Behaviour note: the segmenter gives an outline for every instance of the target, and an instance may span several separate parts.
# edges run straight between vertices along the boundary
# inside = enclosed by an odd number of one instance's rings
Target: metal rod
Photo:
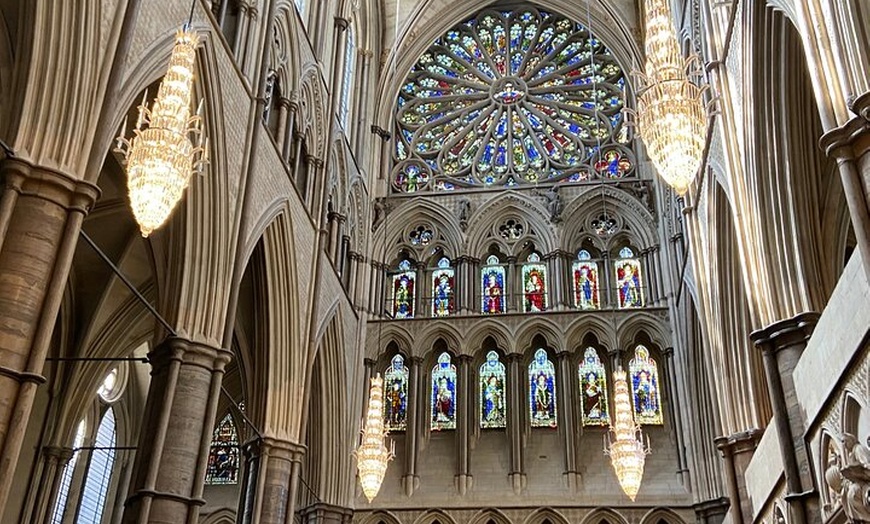
[[[97,245],[85,232],[82,228],[79,233],[91,247],[100,257],[113,271],[116,275],[134,295],[159,322],[169,333],[173,337],[178,335],[174,329],[159,313],[127,278],[115,264]]]
[[[100,362],[123,361],[149,363],[149,359],[146,357],[118,357],[114,358],[108,357],[47,357],[45,361],[59,361],[63,362],[70,361],[93,361]]]
[[[239,405],[222,384],[221,386],[221,392],[225,395],[242,418],[245,423],[255,432],[258,438],[263,438],[262,433],[258,429],[250,420],[246,415]]]
[[[135,446],[83,446],[79,447],[73,448],[73,452],[85,450],[95,451],[112,450],[134,450],[139,449]]]

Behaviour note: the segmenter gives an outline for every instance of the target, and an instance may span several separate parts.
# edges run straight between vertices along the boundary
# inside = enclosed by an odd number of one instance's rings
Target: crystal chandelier
[[[633,501],[638,493],[642,479],[646,454],[650,452],[648,445],[644,446],[640,427],[635,422],[625,372],[620,369],[614,372],[614,423],[610,429],[612,436],[608,435],[605,447],[605,454],[609,455],[618,480],[625,494]]]
[[[126,117],[121,128],[115,151],[123,155],[128,175],[128,189],[132,210],[144,238],[164,223],[181,198],[193,172],[200,173],[208,162],[208,139],[203,144],[202,121],[202,102],[195,116],[191,116],[191,103],[196,50],[199,40],[197,33],[186,26],[177,33],[167,72],[160,84],[156,99],[150,109],[146,107],[147,90],[143,97],[132,139],[125,139]]]
[[[384,427],[383,416],[383,380],[379,373],[371,381],[370,394],[365,424],[362,434],[362,441],[355,453],[361,485],[366,497],[370,503],[379,491],[387,469],[388,463],[394,456],[393,443],[389,450],[385,443],[387,432]]]
[[[707,117],[703,96],[706,87],[700,87],[690,80],[690,76],[697,77],[700,73],[697,69],[697,57],[682,58],[671,16],[668,0],[645,0],[645,73],[636,73],[643,87],[639,91],[636,118],[638,133],[643,140],[653,164],[664,179],[679,195],[685,194],[692,182],[699,168],[705,146]],[[689,70],[696,71],[690,75]]]

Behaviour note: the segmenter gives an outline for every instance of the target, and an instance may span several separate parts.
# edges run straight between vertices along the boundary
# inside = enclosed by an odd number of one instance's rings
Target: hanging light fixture
[[[371,381],[370,394],[364,428],[362,432],[362,441],[355,452],[359,476],[363,491],[370,503],[378,493],[387,470],[388,462],[394,457],[394,442],[388,450],[386,443],[387,432],[384,425],[383,416],[383,380],[379,373]]]
[[[618,480],[625,494],[634,502],[640,487],[644,470],[645,456],[650,453],[649,445],[644,446],[640,427],[636,424],[630,400],[629,391],[625,372],[619,369],[613,373],[614,381],[614,422],[610,429],[612,436],[608,433],[605,448],[605,454],[609,455]]]
[[[129,196],[133,213],[143,236],[147,237],[165,222],[179,201],[189,182],[192,172],[201,173],[208,160],[208,139],[203,144],[202,119],[202,101],[195,115],[191,116],[191,103],[196,50],[199,40],[198,34],[186,25],[177,34],[168,69],[159,87],[156,99],[150,109],[146,107],[147,91],[143,96],[132,140],[125,139],[126,117],[122,124],[115,151],[122,154],[127,167]]]
[[[696,55],[684,60],[681,54],[671,16],[668,0],[645,0],[645,48],[646,60],[644,73],[634,73],[641,80],[636,115],[636,125],[653,164],[664,179],[679,195],[685,194],[694,179],[702,158],[706,137],[707,114],[702,95],[707,87],[698,87],[690,78],[699,76]]]

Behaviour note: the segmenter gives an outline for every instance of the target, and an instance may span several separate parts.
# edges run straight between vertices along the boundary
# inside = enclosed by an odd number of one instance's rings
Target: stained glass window
[[[533,361],[529,366],[529,382],[531,427],[556,427],[557,423],[555,378],[555,369],[553,364],[548,358],[546,350],[542,348],[535,352]]]
[[[339,120],[346,133],[349,132],[348,123],[352,98],[353,85],[356,53],[354,29],[352,25],[347,28],[347,39],[342,89],[339,112]]]
[[[632,250],[628,247],[624,247],[619,252],[619,257],[615,262],[616,279],[618,291],[618,299],[619,307],[623,309],[630,308],[642,307],[644,303],[640,262],[635,258]]]
[[[409,370],[404,364],[404,358],[400,353],[392,358],[390,367],[386,370],[384,378],[385,395],[384,404],[384,418],[387,431],[404,431],[406,427],[408,382],[409,378]]]
[[[427,246],[432,241],[434,234],[430,227],[420,225],[409,233],[408,238],[413,246]]]
[[[437,269],[433,272],[432,281],[433,296],[432,303],[432,317],[440,317],[448,316],[454,312],[454,292],[455,274],[448,258],[444,257],[439,260]]]
[[[485,429],[490,428],[506,428],[506,404],[505,387],[506,377],[505,366],[499,360],[498,354],[494,351],[489,351],[486,360],[480,367],[479,373],[480,387],[480,427]]]
[[[650,424],[659,425],[663,423],[657,366],[655,360],[651,357],[647,348],[641,344],[636,347],[634,357],[629,364],[629,369],[632,385],[635,417],[638,424]]]
[[[300,14],[304,13],[306,4],[305,0],[295,0],[295,4],[297,9]]]
[[[482,267],[481,271],[482,283],[482,312],[485,314],[498,314],[506,312],[505,273],[505,268],[501,265],[498,256],[492,255],[486,259],[486,265]]]
[[[528,258],[528,263],[524,264],[522,268],[524,301],[523,299],[523,312],[540,312],[546,310],[547,302],[547,288],[546,265],[540,262],[540,256],[536,253],[532,253]]]
[[[214,431],[209,452],[206,475],[206,484],[213,485],[233,485],[238,483],[238,475],[240,463],[239,450],[239,439],[236,426],[230,414],[227,414]]]
[[[589,347],[585,351],[583,360],[580,364],[578,370],[581,396],[582,414],[582,425],[606,425],[610,424],[608,405],[606,370],[595,348]]]
[[[431,423],[431,428],[433,431],[456,428],[456,368],[452,363],[451,356],[445,352],[439,356],[436,364],[432,371]]]
[[[115,459],[116,433],[116,422],[113,409],[109,408],[104,414],[98,427],[94,444],[95,449],[91,453],[90,460],[75,523],[100,524],[104,511]]]
[[[456,188],[495,185],[510,186],[541,181],[584,180],[592,177],[613,178],[627,176],[634,172],[634,162],[627,146],[629,136],[623,118],[625,76],[610,50],[584,27],[560,15],[526,6],[510,10],[487,10],[447,31],[420,57],[405,80],[397,100],[394,185],[396,191],[408,191],[404,182],[407,166],[426,166],[427,184],[413,185],[411,189],[451,190]],[[436,183],[428,184],[430,174]]]
[[[575,307],[582,309],[599,309],[599,280],[598,267],[596,262],[592,260],[589,252],[585,250],[580,250],[578,254],[577,259],[573,264],[573,278],[574,300]]]
[[[402,260],[398,266],[398,271],[392,274],[392,307],[393,319],[414,318],[415,280],[417,275],[412,268],[409,260]]]

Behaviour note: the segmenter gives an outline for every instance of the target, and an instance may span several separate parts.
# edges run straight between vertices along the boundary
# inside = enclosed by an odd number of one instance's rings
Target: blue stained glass
[[[578,372],[580,384],[582,415],[582,425],[608,425],[610,421],[608,403],[606,372],[605,368],[600,359],[596,349],[590,347],[585,350],[584,357],[578,368]]]
[[[213,485],[238,484],[238,474],[240,465],[239,440],[237,429],[232,418],[228,413],[214,430],[210,448],[206,474],[206,484]]]
[[[384,417],[385,425],[388,431],[404,431],[406,428],[409,370],[404,364],[404,358],[400,353],[392,358],[390,367],[386,371],[384,377]]]
[[[532,427],[557,427],[555,376],[555,368],[553,364],[548,358],[546,350],[542,348],[536,351],[533,362],[529,365],[529,392],[530,418]]]
[[[663,422],[657,365],[654,359],[650,356],[647,348],[640,344],[635,351],[635,357],[629,362],[629,371],[633,395],[633,403],[635,414],[635,420],[639,424],[661,425]]]
[[[449,354],[445,352],[440,355],[437,363],[432,371],[431,423],[430,428],[434,431],[450,429],[456,429],[456,369]]]
[[[505,367],[499,360],[498,354],[494,351],[490,351],[487,355],[486,361],[479,368],[480,390],[480,427],[485,429],[506,427],[507,404],[505,390],[506,375]]]

